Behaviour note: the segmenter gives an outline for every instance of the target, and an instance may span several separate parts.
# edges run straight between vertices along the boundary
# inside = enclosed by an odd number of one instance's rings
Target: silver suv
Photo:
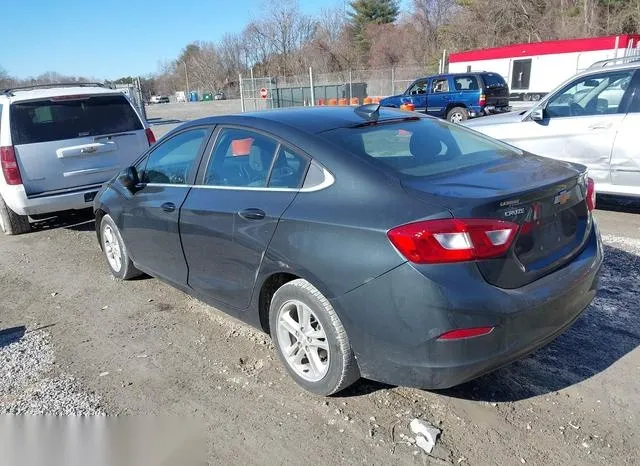
[[[30,231],[29,217],[67,210],[90,208],[96,194],[103,184],[121,169],[128,166],[155,141],[154,135],[123,93],[97,84],[74,83],[6,89],[0,92],[0,158],[3,175],[0,179],[0,227],[5,234],[20,234]]]
[[[463,122],[466,126],[531,152],[553,158],[582,164],[588,167],[590,176],[595,181],[598,192],[604,194],[640,197],[640,146],[637,142],[640,122],[640,57],[625,57],[596,63],[589,69],[569,79],[529,110]]]

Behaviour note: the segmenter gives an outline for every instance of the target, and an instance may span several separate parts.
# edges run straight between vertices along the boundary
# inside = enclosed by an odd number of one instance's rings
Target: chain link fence
[[[437,73],[437,68],[419,67],[399,67],[393,68],[369,70],[348,70],[331,73],[314,73],[312,68],[304,75],[281,77],[240,77],[240,95],[244,112],[268,108],[319,105],[344,105],[364,102],[366,98],[378,99],[386,96],[400,94],[417,78]]]

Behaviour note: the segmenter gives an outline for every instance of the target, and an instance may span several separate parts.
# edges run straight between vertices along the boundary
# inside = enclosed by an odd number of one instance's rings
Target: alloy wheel
[[[114,231],[110,225],[105,225],[103,232],[103,242],[105,254],[110,265],[115,272],[119,272],[122,266],[122,257],[120,245]]]
[[[297,300],[290,300],[283,304],[278,313],[277,321],[278,343],[281,351],[287,363],[294,372],[306,381],[315,382],[320,380],[326,375],[329,368],[330,356],[329,345],[326,334],[320,322],[309,306]]]

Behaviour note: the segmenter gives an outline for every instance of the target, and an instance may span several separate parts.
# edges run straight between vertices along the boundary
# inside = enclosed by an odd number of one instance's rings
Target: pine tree
[[[366,35],[367,26],[371,24],[385,24],[392,23],[397,19],[399,12],[398,0],[354,0],[349,3],[352,10],[349,14],[350,21],[360,53],[366,56],[370,48],[370,44]]]

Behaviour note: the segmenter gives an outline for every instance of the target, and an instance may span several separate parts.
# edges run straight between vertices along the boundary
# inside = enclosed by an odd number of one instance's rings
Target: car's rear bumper
[[[557,271],[530,284],[515,290],[500,289],[485,282],[474,263],[417,268],[407,263],[332,301],[345,326],[364,377],[392,384],[437,389],[458,385],[519,358],[550,342],[577,319],[595,296],[603,255],[599,234],[595,225],[588,243],[578,257]],[[450,329],[495,326],[488,335],[462,340],[443,341],[436,339]]]
[[[37,215],[51,213],[68,210],[78,210],[92,207],[95,194],[101,189],[101,185],[95,185],[84,187],[71,191],[54,193],[45,195],[33,196],[28,197],[22,184],[15,186],[5,186],[2,193],[5,203],[16,213],[20,215]]]

